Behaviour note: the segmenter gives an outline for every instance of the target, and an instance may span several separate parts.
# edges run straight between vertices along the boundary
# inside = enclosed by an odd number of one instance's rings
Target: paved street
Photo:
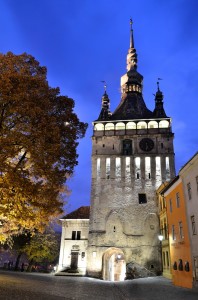
[[[0,271],[0,299],[5,300],[57,300],[63,299],[68,300],[103,300],[107,299],[120,300],[164,300],[162,299],[171,300],[198,300],[198,290],[192,290],[176,287],[174,287],[170,281],[161,277],[141,279],[137,279],[132,281],[119,282],[117,283],[101,281],[96,279],[71,277],[55,276],[48,274],[23,273],[17,272]]]

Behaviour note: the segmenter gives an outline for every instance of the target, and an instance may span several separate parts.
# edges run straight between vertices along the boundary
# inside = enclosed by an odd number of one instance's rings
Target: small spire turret
[[[109,119],[109,117],[111,114],[109,108],[110,110],[110,101],[108,96],[106,92],[107,86],[105,81],[100,81],[104,83],[104,95],[102,97],[102,106],[100,114],[98,120],[105,120]]]
[[[165,111],[163,107],[163,94],[160,89],[159,84],[159,80],[163,80],[160,78],[158,78],[157,85],[157,91],[155,95],[155,108],[153,112],[155,117],[160,118],[164,118],[164,117],[166,118],[167,117]]]

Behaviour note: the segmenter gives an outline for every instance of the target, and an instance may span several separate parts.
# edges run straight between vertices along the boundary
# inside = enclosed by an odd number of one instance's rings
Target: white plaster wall
[[[77,249],[75,250],[79,252],[78,263],[78,268],[81,273],[84,274],[86,273],[87,248],[88,242],[88,240],[89,220],[83,220],[79,219],[71,220],[67,219],[63,219],[61,220],[62,224],[62,229],[61,240],[60,251],[59,260],[58,271],[59,271],[65,268],[70,267],[71,261],[71,251]],[[79,240],[72,240],[72,231],[81,231],[81,239]],[[85,252],[85,257],[83,258],[82,256],[82,252]]]

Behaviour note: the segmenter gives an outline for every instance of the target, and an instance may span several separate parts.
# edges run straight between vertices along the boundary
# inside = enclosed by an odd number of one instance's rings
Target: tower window
[[[161,143],[161,149],[163,149],[163,143]]]
[[[72,240],[75,240],[76,238],[76,231],[72,231]]]
[[[80,240],[81,238],[81,231],[72,231],[72,240]]]
[[[105,144],[103,144],[103,147],[105,147]]]
[[[123,140],[123,155],[132,155],[132,141],[130,140]]]
[[[139,204],[143,204],[147,203],[147,198],[145,192],[144,194],[142,193],[137,195],[140,197],[139,198]]]
[[[81,231],[77,231],[77,240],[80,240],[81,238]]]
[[[110,158],[106,158],[106,178],[108,178],[109,180],[110,176]]]

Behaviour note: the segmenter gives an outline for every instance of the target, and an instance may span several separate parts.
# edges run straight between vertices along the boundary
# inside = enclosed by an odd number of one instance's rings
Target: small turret
[[[98,120],[108,120],[110,115],[111,115],[109,108],[110,108],[110,101],[108,96],[106,92],[106,87],[107,89],[106,83],[105,81],[101,81],[104,83],[104,91],[105,91],[103,96],[102,99],[102,107]]]
[[[153,112],[154,116],[154,117],[159,118],[167,118],[165,111],[163,107],[163,94],[160,89],[159,86],[159,80],[157,83],[157,91],[155,95],[155,108]]]

